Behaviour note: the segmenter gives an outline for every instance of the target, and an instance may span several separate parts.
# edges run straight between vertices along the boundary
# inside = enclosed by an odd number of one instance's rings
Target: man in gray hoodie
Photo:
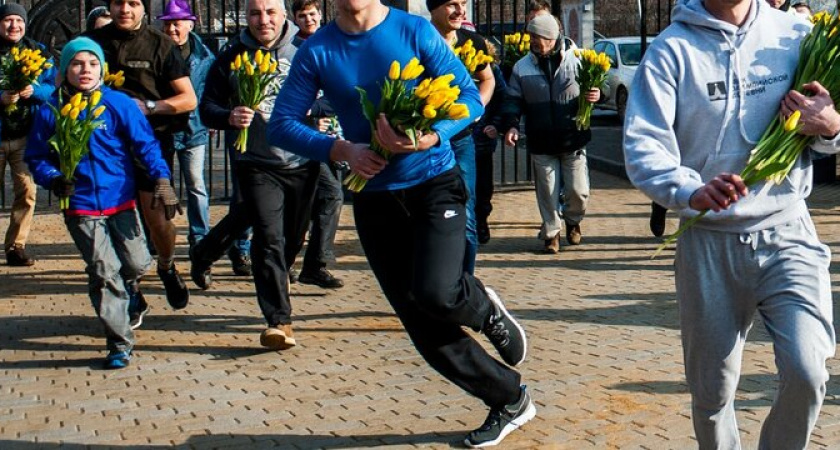
[[[801,42],[810,26],[801,19],[771,8],[762,0],[689,0],[675,7],[671,25],[653,42],[638,69],[629,100],[625,130],[625,161],[630,180],[656,203],[679,212],[684,220],[706,209],[711,211],[679,238],[675,260],[676,282],[687,383],[691,394],[694,426],[700,448],[740,448],[734,405],[744,344],[756,311],[761,317],[772,339],[780,381],[778,394],[762,429],[759,448],[805,449],[823,401],[828,377],[825,361],[834,354],[835,340],[829,272],[830,252],[818,239],[805,200],[812,188],[811,152],[837,153],[840,118],[828,93],[818,82],[792,87]],[[761,182],[747,188],[739,175],[766,127],[781,114],[786,115],[801,110],[801,134],[815,136],[810,150],[806,150],[781,184]],[[799,88],[809,92],[808,97],[790,89]]]

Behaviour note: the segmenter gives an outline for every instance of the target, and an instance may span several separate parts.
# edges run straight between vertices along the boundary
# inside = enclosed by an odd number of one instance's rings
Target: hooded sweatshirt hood
[[[706,11],[702,0],[689,0],[674,8],[671,24],[652,44],[639,67],[631,90],[625,127],[625,160],[630,180],[656,202],[671,209],[679,209],[684,217],[698,214],[688,207],[690,197],[696,190],[721,173],[740,173],[745,166],[751,152],[772,120],[776,120],[781,100],[791,88],[799,57],[800,43],[811,27],[802,19],[773,9],[762,0],[752,0],[746,20],[739,26],[722,21]],[[720,213],[709,213],[696,226],[724,231],[754,231],[789,221],[805,207],[804,199],[811,191],[810,156],[807,152],[781,184],[759,183],[751,188],[749,195]],[[828,151],[828,144],[818,138],[816,146]]]

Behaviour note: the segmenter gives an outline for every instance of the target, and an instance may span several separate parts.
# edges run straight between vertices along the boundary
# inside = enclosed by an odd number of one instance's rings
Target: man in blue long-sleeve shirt
[[[318,161],[345,161],[353,172],[368,180],[365,189],[354,196],[354,214],[359,237],[371,267],[387,297],[419,352],[434,369],[488,405],[492,409],[485,423],[467,437],[465,444],[474,447],[496,445],[509,433],[534,417],[536,411],[518,372],[491,357],[462,327],[483,331],[510,367],[523,362],[528,347],[523,329],[506,310],[496,294],[471,275],[461,271],[465,245],[465,186],[456,166],[449,140],[483,112],[478,91],[464,68],[427,20],[382,5],[379,0],[338,0],[338,18],[302,44],[277,99],[268,128],[268,142]],[[387,162],[368,148],[372,130],[363,115],[355,86],[366,90],[375,105],[380,100],[379,88],[393,60],[405,64],[416,55],[429,77],[452,73],[462,92],[458,102],[468,105],[470,117],[458,121],[446,120],[435,124],[434,131],[419,138],[416,150],[408,138],[395,132],[384,116],[377,121],[377,140],[394,155]],[[306,113],[320,89],[333,106],[346,137],[338,140],[319,133],[306,124]]]

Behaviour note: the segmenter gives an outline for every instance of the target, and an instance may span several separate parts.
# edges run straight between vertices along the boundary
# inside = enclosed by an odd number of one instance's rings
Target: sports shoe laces
[[[504,324],[504,316],[499,313],[494,313],[489,322],[485,332],[488,337],[502,346],[506,346],[510,341],[510,332]]]
[[[486,431],[490,430],[498,425],[502,420],[502,413],[501,409],[492,408],[485,421],[479,429],[481,431]]]

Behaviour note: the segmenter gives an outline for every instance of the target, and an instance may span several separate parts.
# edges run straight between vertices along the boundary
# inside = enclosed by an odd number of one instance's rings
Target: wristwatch
[[[148,110],[150,115],[155,113],[156,107],[156,102],[152,100],[145,100],[145,105]]]

